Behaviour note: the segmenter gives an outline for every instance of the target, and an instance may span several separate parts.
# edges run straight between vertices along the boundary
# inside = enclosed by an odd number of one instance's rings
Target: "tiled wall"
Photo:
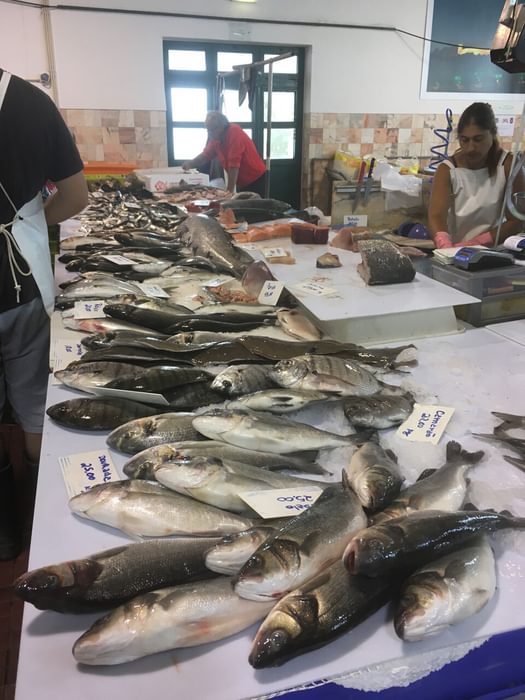
[[[81,156],[86,162],[104,162],[132,164],[139,168],[167,167],[166,118],[166,111],[128,110],[103,110],[63,109],[62,114],[74,137]]]
[[[336,150],[343,150],[357,156],[372,154],[376,157],[392,159],[418,159],[422,168],[427,166],[431,157],[430,147],[441,144],[433,129],[446,127],[445,114],[428,114],[308,113],[304,118],[302,200],[304,206],[315,204],[325,209],[329,207],[330,187],[325,170]],[[132,164],[139,168],[167,167],[166,116],[165,111],[129,110],[100,110],[64,109],[62,113],[75,138],[82,158],[88,162],[104,162]],[[504,138],[501,144],[510,149],[512,138]],[[515,125],[515,134],[519,129],[519,116]],[[459,115],[454,115],[453,121],[456,126]]]

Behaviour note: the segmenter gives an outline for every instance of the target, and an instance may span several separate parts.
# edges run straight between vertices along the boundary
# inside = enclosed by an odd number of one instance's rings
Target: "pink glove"
[[[453,244],[453,247],[460,247],[480,245],[487,246],[492,246],[493,242],[492,235],[488,232],[484,232],[470,239],[462,241],[463,242]]]
[[[435,234],[434,239],[434,243],[438,249],[443,248],[453,247],[452,241],[448,233],[444,231],[440,231]]]

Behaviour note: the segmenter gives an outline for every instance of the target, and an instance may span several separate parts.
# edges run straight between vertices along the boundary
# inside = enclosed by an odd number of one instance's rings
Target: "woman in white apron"
[[[477,102],[469,106],[460,117],[457,130],[460,148],[453,156],[440,164],[434,177],[429,207],[429,226],[432,237],[437,248],[456,247],[463,245],[476,245],[493,246],[496,235],[512,159],[510,154],[501,148],[498,141],[496,121],[490,104]],[[499,243],[522,230],[522,222],[514,218],[507,212],[500,232]],[[524,187],[517,177],[513,191],[521,191]]]

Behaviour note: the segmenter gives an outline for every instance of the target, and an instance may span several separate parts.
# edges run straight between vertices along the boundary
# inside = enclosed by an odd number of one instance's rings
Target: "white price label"
[[[103,309],[108,302],[104,300],[86,300],[75,302],[73,316],[76,319],[99,318],[105,317]]]
[[[286,257],[290,255],[289,251],[285,249],[280,247],[274,248],[263,248],[262,251],[265,258],[271,258]]]
[[[349,214],[351,215],[344,215],[343,220],[344,225],[351,227],[367,226],[368,222],[368,215],[355,215]]]
[[[146,283],[138,283],[139,288],[143,291],[145,295],[149,297],[162,298],[169,298],[169,294],[165,290],[158,286],[154,285],[149,285]]]
[[[131,390],[119,389],[108,387],[94,387],[91,393],[104,397],[112,397],[124,399],[127,399],[138,402],[164,406],[169,406],[170,404],[162,394],[161,394]]]
[[[80,453],[59,458],[59,462],[62,472],[69,499],[83,492],[90,490],[93,486],[121,479],[108,453],[104,448],[99,451],[94,451],[86,453]]]
[[[305,281],[298,284],[294,285],[294,289],[300,292],[315,296],[324,296],[336,294],[338,292],[333,288],[327,287],[316,282],[310,281]]]
[[[255,244],[251,243],[238,243],[237,246],[238,247],[242,249],[248,251],[252,250],[250,251],[258,250],[258,248]]]
[[[282,291],[284,287],[284,283],[274,280],[266,280],[258,296],[258,301],[260,304],[273,305],[273,306],[277,305]]]
[[[397,429],[397,435],[400,437],[410,441],[423,442],[428,442],[434,444],[438,444],[455,410],[455,408],[432,405],[424,405],[415,403],[411,416]]]
[[[121,255],[113,255],[107,254],[109,255],[103,255],[102,257],[118,265],[131,265],[136,263],[136,261],[132,260]]]
[[[318,487],[312,486],[313,487],[277,489],[241,493],[241,498],[254,510],[263,518],[271,518],[278,517],[295,516],[312,506],[322,493],[322,489]]]
[[[56,338],[52,344],[50,350],[50,365],[54,371],[65,368],[72,362],[80,359],[85,350],[79,341],[72,341]]]

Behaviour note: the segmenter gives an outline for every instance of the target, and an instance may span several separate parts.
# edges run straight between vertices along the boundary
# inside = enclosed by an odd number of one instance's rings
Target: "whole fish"
[[[409,417],[413,409],[414,399],[410,393],[403,396],[385,396],[381,394],[376,394],[372,396],[354,396],[344,401],[343,408],[345,416],[354,427],[384,429],[399,425]]]
[[[477,437],[485,439],[497,441],[509,447],[519,454],[521,458],[525,457],[525,439],[509,435],[508,431],[513,430],[522,430],[525,426],[525,417],[518,415],[496,412],[491,413],[502,421],[499,425],[495,427],[492,434],[486,434],[472,433]]]
[[[112,238],[106,238],[84,235],[80,235],[78,236],[72,236],[65,238],[60,241],[60,247],[61,251],[73,251],[87,245],[95,246],[94,245],[118,247],[117,241]]]
[[[229,409],[242,408],[257,411],[266,411],[279,414],[284,413],[293,412],[310,405],[316,403],[329,401],[332,397],[322,392],[314,391],[303,391],[291,389],[285,389],[276,388],[259,391],[238,397],[227,404]]]
[[[491,511],[457,511],[452,513],[435,510],[428,510],[414,513],[363,529],[350,540],[343,554],[343,560],[350,573],[368,576],[379,576],[388,575],[393,571],[411,572],[435,558],[437,554],[444,555],[461,547],[480,535],[507,528],[525,529],[525,519]]]
[[[244,600],[234,594],[229,577],[220,577],[213,580],[184,584],[175,587],[165,588],[138,596],[98,621],[76,641],[73,647],[73,656],[79,663],[93,665],[112,665],[131,661],[155,653],[177,648],[194,646],[223,639],[245,629],[266,615],[272,604]]]
[[[205,563],[208,569],[219,574],[230,575],[235,575],[250,557],[266,540],[269,536],[275,533],[277,529],[284,524],[281,518],[274,526],[273,521],[266,521],[261,525],[254,526],[242,532],[224,536],[221,540],[208,551],[205,556]]]
[[[279,600],[261,624],[255,636],[248,662],[256,669],[280,665],[294,657],[322,646],[353,629],[388,602],[396,588],[396,582],[390,578],[369,578],[361,576],[350,576],[340,561],[336,561],[319,573]]]
[[[130,379],[135,375],[141,373],[142,369],[132,364],[113,362],[75,362],[69,364],[66,368],[55,371],[54,376],[58,379],[66,386],[83,391],[88,392],[94,388],[104,386],[122,376]]]
[[[460,622],[481,610],[494,595],[496,588],[496,566],[493,552],[489,542],[485,537],[480,542],[463,547],[454,552],[434,560],[416,571],[404,582],[394,616],[394,625],[397,635],[405,641],[417,641],[435,635]]]
[[[310,508],[302,512],[274,534],[269,536],[243,566],[234,579],[234,590],[239,596],[254,600],[277,599],[301,585],[308,579],[324,570],[327,566],[340,558],[349,539],[356,533],[366,526],[366,516],[355,495],[343,480],[343,484],[327,488]]]
[[[217,374],[212,383],[212,388],[229,396],[239,396],[257,391],[275,387],[275,383],[270,379],[269,374],[270,365],[250,365],[242,366],[228,367]]]
[[[145,335],[135,330],[124,330],[122,331],[110,331],[93,333],[82,338],[80,342],[86,348],[94,350],[109,347],[113,345],[124,345],[127,343],[135,343],[140,337],[145,342],[152,340],[160,340],[168,337],[161,334],[153,334]]]
[[[108,446],[123,453],[132,455],[154,446],[182,440],[197,440],[204,439],[200,433],[193,427],[192,423],[195,413],[167,412],[150,418],[134,420],[119,424],[108,436],[106,440]]]
[[[303,450],[317,450],[323,448],[346,446],[352,445],[355,440],[355,436],[343,436],[317,429],[305,424],[296,422],[286,418],[252,412],[246,413],[239,410],[227,410],[213,409],[205,413],[197,416],[193,420],[194,428],[210,439],[217,439],[230,444],[249,449],[261,450],[286,454]]]
[[[289,360],[280,360],[268,374],[274,382],[280,386],[304,390],[322,391],[342,396],[366,396],[380,392],[405,393],[397,387],[390,387],[381,382],[370,372],[353,360],[340,358],[332,356],[310,355],[303,355]]]
[[[306,452],[298,456],[246,449],[238,447],[219,441],[202,439],[202,435],[198,433],[201,440],[194,441],[188,440],[161,444],[142,450],[126,463],[122,469],[129,478],[154,479],[157,468],[167,462],[187,462],[198,456],[214,456],[220,459],[251,465],[268,470],[285,469],[307,473],[316,474],[328,473],[319,465],[310,459]]]
[[[321,331],[302,313],[296,309],[282,309],[277,312],[277,317],[279,324],[287,334],[295,338],[302,340],[317,340],[321,339],[322,335]]]
[[[428,510],[456,511],[463,505],[467,489],[466,473],[483,458],[484,452],[480,451],[473,453],[463,450],[460,444],[451,440],[446,447],[446,463],[428,477],[419,480],[404,490],[383,510],[373,515],[371,519],[371,524],[377,524],[419,511]]]
[[[103,309],[105,314],[111,318],[138,326],[148,328],[150,333],[153,331],[162,333],[166,333],[168,329],[181,315],[167,308],[163,309],[154,309],[137,306],[130,304],[106,304]]]
[[[292,488],[317,485],[326,488],[329,484],[268,471],[260,468],[235,462],[221,460],[215,457],[196,457],[186,462],[166,462],[156,470],[154,476],[157,481],[168,488],[214,506],[238,513],[252,512],[242,497],[243,493],[255,491],[265,491],[273,489]]]
[[[252,261],[251,257],[244,254],[232,244],[230,236],[216,220],[205,215],[199,214],[189,216],[179,228],[182,241],[191,248],[193,254],[207,258],[220,270],[231,274],[237,278],[241,277],[248,263]]]
[[[185,496],[180,495],[160,485],[140,480],[125,480],[96,485],[88,491],[79,494],[70,499],[69,505],[72,512],[91,520],[117,528],[129,535],[155,537],[178,535],[183,536],[210,536],[242,531],[254,524],[252,520],[203,504]]]
[[[368,510],[374,511],[383,508],[391,502],[394,497],[398,495],[404,480],[397,465],[397,456],[390,450],[384,450],[378,443],[370,441],[365,443],[354,452],[348,465],[344,467],[344,471],[362,506]]]
[[[205,554],[223,539],[212,537],[181,538],[152,540],[124,545],[90,555],[84,558],[47,566],[24,573],[13,584],[15,593],[26,602],[30,603],[40,610],[52,610],[64,613],[79,613],[97,611],[115,607],[140,594],[155,589],[210,577],[210,570],[205,564]]]
[[[198,382],[203,382],[210,379],[210,375],[206,372],[200,369],[187,367],[183,368],[179,367],[158,365],[148,368],[139,368],[131,366],[135,370],[134,373],[128,373],[122,372],[121,376],[117,376],[105,385],[111,388],[126,390],[156,393],[164,393],[168,390],[183,385],[188,385]]]
[[[157,415],[163,411],[161,406],[154,407],[126,399],[112,398],[77,398],[60,402],[49,407],[46,411],[47,415],[54,421],[63,426],[79,430],[112,430],[132,420],[142,417]]]
[[[93,333],[110,332],[126,330],[145,335],[151,334],[152,330],[149,328],[124,321],[110,318],[92,318],[76,319],[72,317],[62,317],[62,324],[66,329],[82,331],[88,333]]]

